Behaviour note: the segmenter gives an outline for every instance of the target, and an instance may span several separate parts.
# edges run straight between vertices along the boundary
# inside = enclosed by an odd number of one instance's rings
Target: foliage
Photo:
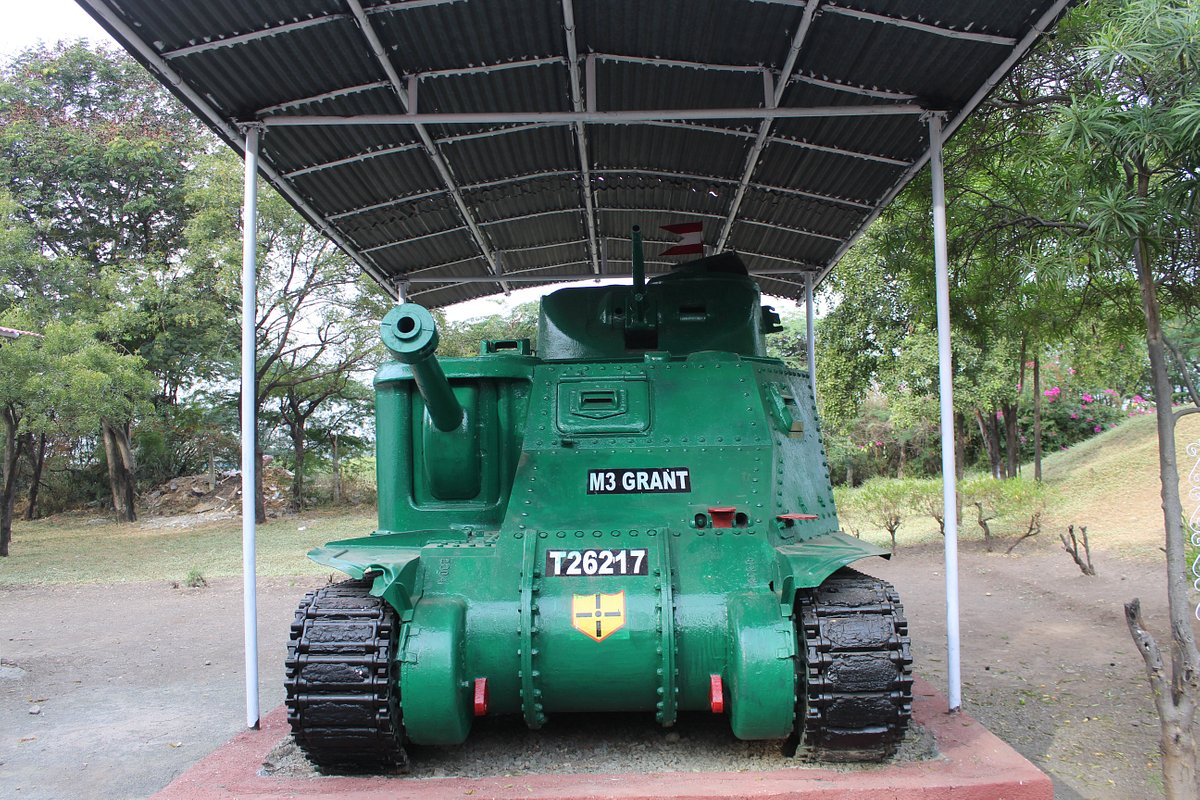
[[[945,532],[943,481],[937,477],[932,479],[918,480],[912,481],[911,486],[910,500],[913,510],[918,513],[926,514],[938,524],[939,533],[944,536]],[[958,514],[961,518],[961,508]]]
[[[974,506],[976,521],[983,532],[986,550],[992,552],[994,545],[990,521],[999,518],[1022,517],[1028,519],[1043,512],[1046,504],[1046,491],[1039,482],[1019,477],[1006,480],[997,480],[990,476],[977,476],[963,482],[960,487],[965,505]]]
[[[896,541],[896,532],[908,515],[913,489],[912,482],[908,480],[874,478],[864,483],[857,493],[856,501],[865,519],[887,531],[891,540],[891,551],[895,553]]]
[[[471,357],[479,355],[480,342],[498,340],[530,339],[532,346],[536,347],[539,308],[536,302],[520,304],[506,314],[497,314],[464,320],[452,321],[440,310],[434,312],[439,335],[438,357]]]

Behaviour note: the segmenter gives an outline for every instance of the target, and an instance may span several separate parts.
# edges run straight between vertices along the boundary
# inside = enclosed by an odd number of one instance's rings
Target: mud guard
[[[337,569],[359,580],[375,575],[370,595],[383,597],[404,619],[413,608],[421,593],[418,568],[422,547],[413,545],[412,537],[406,534],[372,536],[336,541],[309,551],[308,557],[316,563]]]
[[[839,532],[835,532],[776,547],[779,578],[781,612],[786,616],[792,613],[796,590],[819,586],[827,577],[846,565],[871,556],[891,557],[890,551]]]

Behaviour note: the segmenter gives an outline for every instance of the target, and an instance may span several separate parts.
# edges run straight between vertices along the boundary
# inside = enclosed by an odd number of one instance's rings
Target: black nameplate
[[[588,470],[587,479],[587,494],[675,493],[691,493],[690,468],[682,467],[664,468]]]

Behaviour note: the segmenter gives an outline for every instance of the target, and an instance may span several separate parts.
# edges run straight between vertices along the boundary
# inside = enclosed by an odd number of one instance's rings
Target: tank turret
[[[462,424],[464,416],[463,408],[456,397],[435,354],[439,342],[436,324],[430,312],[422,306],[412,303],[404,303],[393,308],[381,322],[381,339],[398,360],[410,366],[418,389],[425,403],[426,409],[437,428],[442,431],[452,431]]]

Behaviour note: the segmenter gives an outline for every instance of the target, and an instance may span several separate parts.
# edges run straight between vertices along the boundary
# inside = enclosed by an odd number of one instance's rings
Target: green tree
[[[327,239],[310,226],[271,188],[263,186],[258,197],[259,227],[257,260],[256,347],[256,413],[261,415],[270,398],[282,399],[286,419],[295,431],[291,446],[304,450],[304,424],[324,402],[345,393],[349,378],[377,356],[377,322],[384,293],[361,274],[358,268]],[[221,274],[224,287],[236,287],[241,268],[241,161],[223,152],[200,158],[189,180],[188,199],[194,210],[187,229],[190,269]],[[259,461],[256,509],[259,521],[266,521],[261,482],[262,466],[261,431],[256,431],[256,456]],[[303,491],[303,453],[298,457],[299,493]]]
[[[186,216],[184,180],[198,152],[211,141],[198,122],[129,56],[76,42],[32,48],[15,56],[0,71],[0,214],[6,222],[0,250],[15,257],[0,257],[0,308],[18,306],[36,320],[73,319],[99,324],[100,335],[119,350],[139,356],[158,379],[160,405],[173,405],[194,382],[213,376],[227,342],[237,342],[230,325],[229,293],[217,290],[212,273],[191,271],[182,260]],[[112,495],[122,498],[123,515],[133,518],[134,448],[130,426],[104,421],[100,432],[109,465]],[[35,473],[40,472],[42,447],[29,447]]]
[[[144,368],[141,359],[121,352],[97,338],[95,326],[71,325],[54,321],[47,325],[42,335],[26,335],[0,345],[0,373],[6,377],[0,384],[0,420],[4,428],[3,480],[0,484],[0,555],[7,555],[11,538],[12,513],[17,485],[17,461],[23,453],[23,434],[57,433],[76,437],[107,428],[122,428],[127,432],[136,417],[148,409],[148,399],[154,388],[153,378]],[[134,508],[135,483],[132,452],[106,453],[114,509],[125,519],[137,518]],[[5,322],[32,327],[28,318],[10,313]]]
[[[1177,312],[1200,307],[1200,260],[1197,256],[1194,217],[1197,206],[1196,164],[1200,163],[1200,5],[1174,0],[1131,0],[1100,28],[1087,48],[1087,74],[1094,91],[1076,96],[1062,115],[1062,141],[1087,171],[1065,175],[1062,185],[1081,200],[1076,219],[1087,225],[1098,260],[1105,259],[1122,275],[1132,266],[1140,297],[1155,398],[1168,573],[1167,578],[1171,626],[1171,657],[1166,665],[1153,636],[1144,627],[1136,598],[1125,607],[1130,630],[1142,653],[1160,718],[1165,789],[1169,798],[1195,797],[1200,789],[1197,780],[1196,704],[1200,701],[1200,658],[1191,624],[1182,512],[1174,438],[1176,415],[1200,409],[1172,410],[1173,395],[1162,321],[1164,307]]]

